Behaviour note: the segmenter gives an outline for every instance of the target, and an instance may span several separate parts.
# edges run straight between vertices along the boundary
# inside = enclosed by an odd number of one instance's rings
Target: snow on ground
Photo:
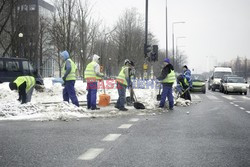
[[[102,117],[109,117],[126,115],[135,114],[141,114],[139,115],[149,114],[153,115],[158,111],[157,107],[159,102],[155,100],[158,93],[158,89],[153,88],[149,87],[149,89],[135,89],[134,91],[137,97],[137,100],[145,105],[146,109],[144,110],[137,110],[132,106],[126,106],[130,110],[126,112],[121,112],[114,108],[114,104],[118,97],[117,89],[116,89],[114,81],[112,86],[115,86],[111,89],[106,89],[106,94],[111,95],[111,102],[110,106],[105,107],[101,107],[101,110],[97,111],[86,110],[86,83],[80,80],[76,81],[75,87],[77,94],[78,99],[80,102],[81,107],[77,107],[70,103],[63,102],[62,97],[62,92],[63,88],[59,82],[52,82],[59,80],[52,78],[44,78],[44,84],[45,88],[44,92],[39,92],[34,90],[31,102],[26,104],[21,105],[18,100],[18,93],[9,89],[8,83],[4,83],[0,84],[0,120],[36,120],[40,121],[55,120],[63,120],[76,119],[85,117],[89,118]],[[99,89],[98,91],[97,100],[100,94],[104,93],[103,89]],[[188,103],[180,99],[179,98],[179,103],[183,105]],[[127,97],[130,93],[127,91]]]

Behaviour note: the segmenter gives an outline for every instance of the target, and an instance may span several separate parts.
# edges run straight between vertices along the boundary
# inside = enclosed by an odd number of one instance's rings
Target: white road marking
[[[250,98],[246,96],[241,96],[241,98],[245,99],[250,100]]]
[[[238,107],[240,105],[234,104],[234,106]]]
[[[130,128],[133,124],[123,124],[119,127],[118,128],[122,129],[126,129]]]
[[[234,100],[236,99],[231,96],[227,96],[229,95],[225,96],[222,96],[222,97],[227,99],[230,100]]]
[[[233,101],[232,103],[231,101],[230,104],[234,105]]]
[[[101,140],[104,141],[114,141],[120,137],[122,135],[120,134],[111,134],[107,135],[104,139]]]
[[[104,149],[102,148],[92,148],[88,150],[86,152],[77,158],[79,159],[77,160],[92,160],[96,158],[100,153],[104,151]]]
[[[207,95],[207,97],[211,100],[217,100],[218,98],[212,95]]]
[[[242,110],[244,110],[246,109],[242,107],[238,107]]]
[[[250,114],[250,111],[245,111],[249,114]]]
[[[192,94],[194,95],[190,95],[192,96],[192,99],[201,99],[200,96],[196,95]]]
[[[140,119],[137,118],[133,118],[128,121],[130,122],[136,122]]]

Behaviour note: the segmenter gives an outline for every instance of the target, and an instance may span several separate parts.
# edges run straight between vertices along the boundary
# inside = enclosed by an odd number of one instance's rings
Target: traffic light
[[[155,61],[153,62],[158,61],[158,45],[153,45],[153,48],[151,54],[151,61]]]
[[[151,45],[144,44],[144,53],[145,55],[150,52],[151,52]]]

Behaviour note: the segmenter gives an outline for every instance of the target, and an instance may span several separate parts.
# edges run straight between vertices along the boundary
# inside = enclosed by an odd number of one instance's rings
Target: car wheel
[[[244,95],[247,95],[247,92],[244,92]]]
[[[215,88],[212,87],[212,91],[215,91]]]

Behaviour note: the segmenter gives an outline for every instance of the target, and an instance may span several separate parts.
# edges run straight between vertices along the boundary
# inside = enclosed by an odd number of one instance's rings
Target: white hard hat
[[[124,61],[124,65],[126,65],[126,63],[130,63],[129,59],[127,59]]]

